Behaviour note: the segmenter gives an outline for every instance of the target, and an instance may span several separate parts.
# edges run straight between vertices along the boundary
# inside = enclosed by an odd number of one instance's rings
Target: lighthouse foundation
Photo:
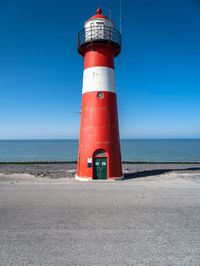
[[[95,182],[98,181],[105,181],[105,180],[105,179],[98,179],[98,180],[91,178],[81,177],[77,175],[75,175],[75,179],[79,181],[91,181],[95,180]],[[110,180],[108,181],[112,181],[123,180],[124,179],[124,175],[123,175],[119,177],[114,177],[107,179],[106,178],[106,181]]]

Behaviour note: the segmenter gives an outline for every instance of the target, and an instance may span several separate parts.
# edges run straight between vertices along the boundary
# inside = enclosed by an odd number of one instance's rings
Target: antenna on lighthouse
[[[120,24],[119,22],[120,26],[119,24],[120,32],[121,34],[122,32],[122,0],[119,0],[119,16]]]
[[[109,19],[111,20],[112,11],[113,10],[109,9]]]

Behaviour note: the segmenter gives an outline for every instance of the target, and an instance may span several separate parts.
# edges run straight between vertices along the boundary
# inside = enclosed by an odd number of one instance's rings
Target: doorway
[[[107,158],[105,157],[98,157],[94,159],[94,179],[101,179],[99,180],[107,179]]]

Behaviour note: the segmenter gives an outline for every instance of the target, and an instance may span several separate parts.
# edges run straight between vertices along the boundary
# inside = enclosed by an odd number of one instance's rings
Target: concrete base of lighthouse
[[[89,178],[81,177],[76,174],[75,177],[76,180],[81,181],[110,181],[123,180],[124,179],[124,175],[123,175],[119,177],[114,177],[101,180],[102,179],[97,179]]]

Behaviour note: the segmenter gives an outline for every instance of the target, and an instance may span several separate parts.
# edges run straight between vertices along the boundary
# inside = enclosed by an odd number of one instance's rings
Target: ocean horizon
[[[121,151],[122,161],[137,162],[200,162],[200,138],[195,138],[193,139],[121,139]],[[78,152],[78,139],[20,139],[16,140],[0,140],[0,162],[63,162],[76,161]]]

